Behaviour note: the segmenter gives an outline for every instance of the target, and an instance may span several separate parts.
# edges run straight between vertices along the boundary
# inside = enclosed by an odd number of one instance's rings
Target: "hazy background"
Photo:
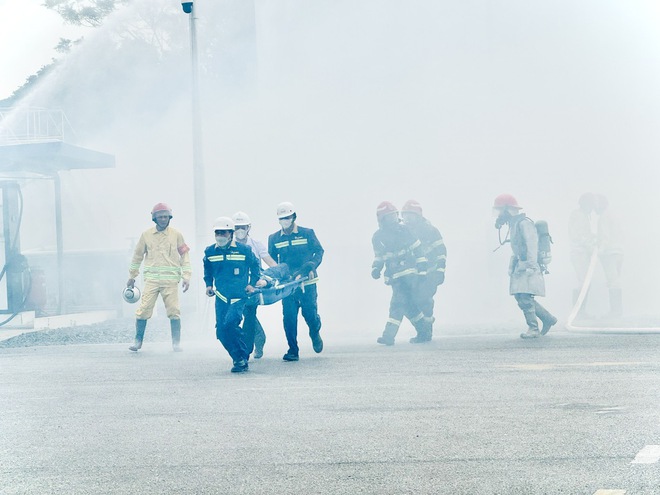
[[[253,236],[264,241],[278,228],[274,207],[283,200],[296,204],[299,225],[314,228],[327,253],[320,268],[319,303],[326,338],[378,336],[386,320],[390,289],[370,278],[371,236],[376,228],[375,207],[384,199],[401,206],[406,199],[416,198],[444,236],[448,250],[446,281],[436,296],[437,330],[454,325],[484,327],[509,322],[525,326],[508,288],[508,245],[493,253],[498,241],[491,209],[493,198],[504,191],[513,194],[531,218],[548,220],[555,244],[544,304],[565,321],[576,279],[569,259],[567,220],[582,192],[602,192],[625,221],[624,312],[655,320],[660,239],[658,184],[660,148],[660,8],[653,0],[511,1],[258,0],[254,2],[197,0],[207,205],[210,244],[212,219],[244,209],[253,219]],[[102,27],[92,30],[57,70],[21,103],[27,105],[63,108],[71,122],[77,144],[116,155],[115,170],[63,172],[65,249],[128,248],[150,224],[151,205],[164,200],[174,208],[173,224],[194,244],[188,17],[177,2],[138,0],[110,16]],[[27,217],[21,238],[24,250],[53,243],[48,187],[36,181],[25,188]],[[194,276],[201,277],[201,246],[193,246]],[[278,326],[280,305],[263,310],[264,318]],[[604,284],[599,273],[594,283]]]

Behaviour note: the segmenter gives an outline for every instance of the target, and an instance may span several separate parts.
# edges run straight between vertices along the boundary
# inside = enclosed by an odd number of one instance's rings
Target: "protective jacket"
[[[372,243],[375,257],[372,266],[372,270],[380,272],[385,266],[384,280],[387,285],[400,278],[418,274],[426,274],[428,263],[422,249],[422,243],[417,239],[406,225],[398,223],[393,225],[379,228],[372,237]]]
[[[529,294],[541,296],[545,296],[545,287],[543,275],[537,261],[538,253],[538,235],[533,221],[522,213],[512,217],[509,222],[510,230],[510,237],[513,254],[510,261],[509,271],[510,279],[510,294]]]
[[[129,276],[134,279],[138,277],[140,266],[144,261],[143,274],[145,281],[150,281],[162,284],[169,284],[176,285],[182,279],[189,282],[191,277],[191,268],[189,256],[189,248],[185,243],[181,232],[169,226],[160,232],[155,226],[143,232],[137,244],[129,269]]]
[[[421,252],[428,262],[427,271],[428,276],[439,284],[443,282],[446,265],[446,258],[447,252],[445,244],[441,234],[438,229],[434,226],[426,218],[420,222],[408,225],[412,233],[421,243]]]
[[[204,269],[204,280],[207,288],[215,286],[216,296],[224,302],[230,303],[247,296],[245,289],[247,285],[255,285],[260,276],[260,264],[250,247],[233,241],[224,247],[218,247],[215,243],[205,249],[203,261]]]
[[[581,209],[577,209],[571,213],[569,221],[569,237],[571,245],[571,252],[576,253],[585,253],[590,255],[594,248],[596,239],[592,230],[590,214]]]
[[[608,208],[600,214],[597,224],[597,238],[599,253],[602,255],[623,254],[623,232],[618,218]]]
[[[287,234],[282,230],[270,235],[268,241],[268,252],[273,259],[278,263],[284,263],[288,265],[293,277],[299,275],[308,276],[309,272],[313,272],[313,278],[304,285],[312,284],[316,282],[317,273],[316,271],[322,260],[324,251],[313,229],[301,227],[295,224],[291,234]]]

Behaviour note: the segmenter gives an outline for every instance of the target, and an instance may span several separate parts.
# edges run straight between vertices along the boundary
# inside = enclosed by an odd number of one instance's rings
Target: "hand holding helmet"
[[[134,286],[127,286],[122,292],[122,296],[125,301],[132,304],[137,302],[141,296],[141,292],[139,288]]]

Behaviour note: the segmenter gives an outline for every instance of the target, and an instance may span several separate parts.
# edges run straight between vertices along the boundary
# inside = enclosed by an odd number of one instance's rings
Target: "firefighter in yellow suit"
[[[171,326],[172,343],[174,351],[181,351],[180,342],[181,329],[178,285],[181,280],[183,292],[188,291],[191,275],[191,268],[188,248],[181,233],[169,225],[172,217],[172,209],[164,203],[158,203],[152,209],[151,216],[156,225],[142,233],[136,246],[130,266],[127,287],[133,287],[141,265],[144,261],[143,275],[144,283],[140,305],[136,313],[136,333],[134,345],[128,347],[132,351],[137,351],[141,348],[148,319],[152,316],[158,294],[162,297]]]

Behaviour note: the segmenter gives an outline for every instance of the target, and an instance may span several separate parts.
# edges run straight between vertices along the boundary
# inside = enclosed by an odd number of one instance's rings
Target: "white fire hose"
[[[598,250],[596,247],[593,251],[588,269],[578,297],[566,323],[566,329],[573,332],[598,333],[660,333],[660,327],[637,327],[615,326],[582,326],[574,325],[573,323],[585,300],[598,260]]]

